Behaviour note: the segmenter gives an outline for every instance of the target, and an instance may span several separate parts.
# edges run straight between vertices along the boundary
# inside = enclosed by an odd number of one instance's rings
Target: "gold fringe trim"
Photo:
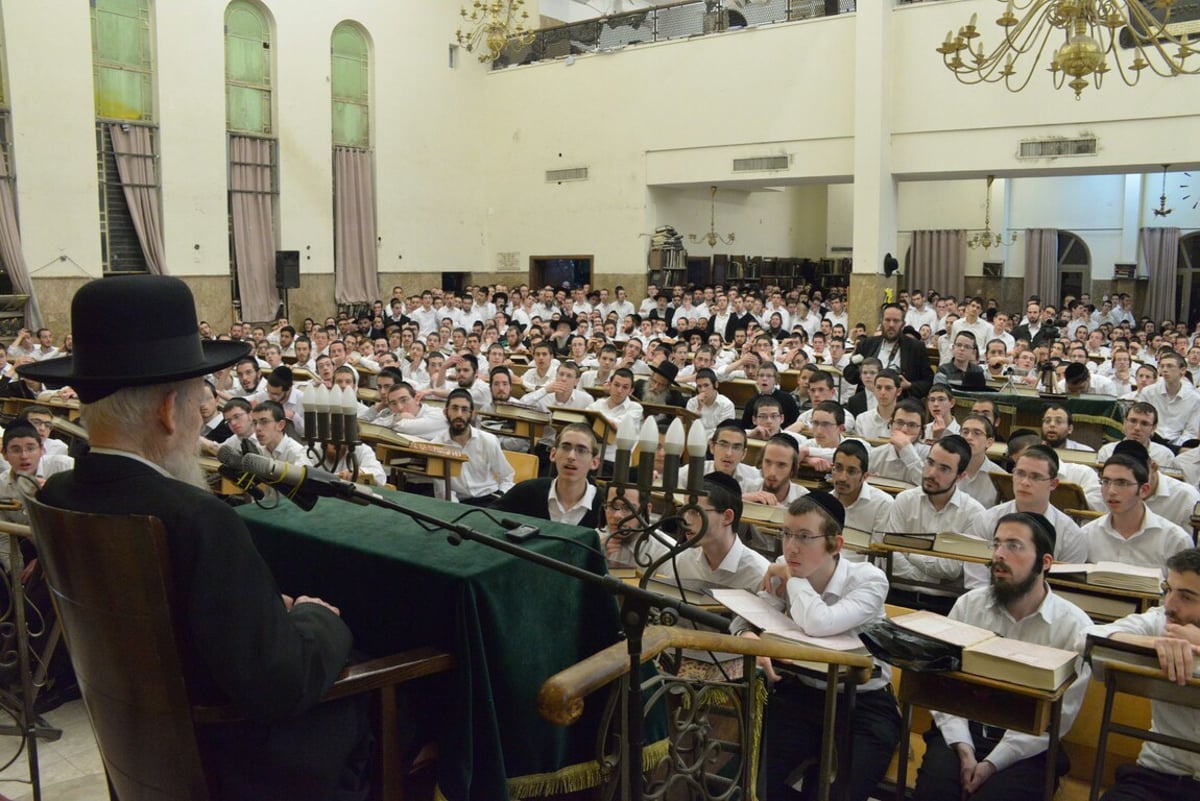
[[[565,767],[554,772],[508,778],[509,799],[535,798],[580,791],[596,787],[608,778],[609,771],[601,768],[600,763],[595,760]],[[665,739],[643,748],[643,772],[649,771],[668,754],[669,742]],[[445,801],[438,792],[435,796],[436,801]]]

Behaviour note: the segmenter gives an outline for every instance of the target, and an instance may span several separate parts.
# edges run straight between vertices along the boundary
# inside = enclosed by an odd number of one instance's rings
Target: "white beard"
[[[210,490],[205,474],[201,466],[195,449],[187,447],[180,447],[163,455],[160,464],[170,475],[180,481],[206,491]]]

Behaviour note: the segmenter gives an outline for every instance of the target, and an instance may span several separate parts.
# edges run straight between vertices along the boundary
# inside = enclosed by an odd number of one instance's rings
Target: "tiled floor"
[[[44,716],[49,724],[62,730],[62,738],[53,742],[39,740],[38,753],[43,801],[104,801],[108,796],[103,768],[83,702],[77,699],[48,713]],[[26,752],[22,751],[13,764],[0,773],[0,798],[15,801],[29,801],[33,798]],[[18,738],[0,736],[0,764],[11,759],[19,744]]]

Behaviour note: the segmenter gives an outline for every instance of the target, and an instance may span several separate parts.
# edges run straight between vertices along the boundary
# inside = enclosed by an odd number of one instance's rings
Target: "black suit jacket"
[[[492,505],[492,509],[550,520],[548,501],[551,484],[554,479],[550,477],[540,477],[526,480],[515,485]],[[592,507],[580,521],[579,527],[598,528],[603,516],[604,496],[598,488]]]
[[[151,515],[161,519],[166,529],[182,627],[188,639],[183,648],[190,695],[194,703],[231,703],[254,720],[199,729],[222,799],[326,799],[333,797],[339,774],[365,730],[357,702],[316,703],[347,662],[353,638],[344,621],[323,606],[306,602],[286,611],[273,576],[257,551],[240,516],[211,493],[164,476],[139,461],[121,456],[89,453],[77,458],[74,471],[52,475],[38,497],[58,508],[94,513]]]
[[[934,376],[926,348],[921,342],[903,334],[899,339],[900,353],[899,373],[910,381],[909,397],[924,398],[932,384]],[[882,346],[883,336],[873,336],[863,340],[855,350],[855,354],[865,357],[877,357]],[[859,383],[859,364],[852,362],[843,371],[844,378],[854,384]]]
[[[860,386],[858,391],[848,399],[845,405],[846,410],[857,417],[867,411],[867,397],[865,389]]]
[[[1044,344],[1049,344],[1060,337],[1058,328],[1052,325],[1042,325],[1036,335],[1031,339],[1028,323],[1023,323],[1015,328],[1012,333],[1014,340],[1019,339],[1023,339],[1030,342],[1030,346],[1034,347]]]

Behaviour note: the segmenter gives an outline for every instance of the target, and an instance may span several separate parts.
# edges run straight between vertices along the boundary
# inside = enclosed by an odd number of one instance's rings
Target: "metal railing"
[[[700,36],[748,27],[855,12],[857,0],[768,0],[764,2],[742,3],[740,7],[726,0],[686,0],[676,3],[536,30],[533,43],[527,46],[512,41],[493,64],[494,69],[587,53],[612,52],[631,45]]]

